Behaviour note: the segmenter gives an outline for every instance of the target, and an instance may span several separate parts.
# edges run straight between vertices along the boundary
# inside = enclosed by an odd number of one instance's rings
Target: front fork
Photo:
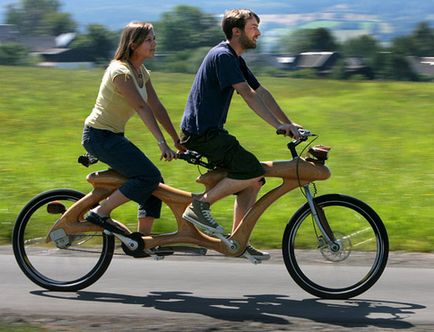
[[[321,246],[325,244],[329,247],[332,252],[337,252],[341,249],[341,245],[339,241],[337,241],[331,229],[324,212],[314,201],[313,196],[310,190],[309,183],[303,186],[304,193],[311,211],[315,223],[319,229],[322,237],[322,239],[318,241],[323,242]]]

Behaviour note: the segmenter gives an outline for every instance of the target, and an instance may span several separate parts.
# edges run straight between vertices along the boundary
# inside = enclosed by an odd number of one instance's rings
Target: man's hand
[[[303,128],[302,126],[295,123],[284,123],[286,124],[281,124],[278,128],[277,126],[277,130],[282,131],[286,134],[283,135],[292,137],[299,140],[300,137],[300,133],[299,135],[298,129]]]
[[[179,139],[178,138],[175,142],[174,140],[174,145],[177,150],[181,152],[184,152],[188,150],[181,144]]]

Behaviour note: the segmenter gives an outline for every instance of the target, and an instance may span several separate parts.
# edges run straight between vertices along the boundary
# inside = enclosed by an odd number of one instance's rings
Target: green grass
[[[319,194],[338,192],[358,197],[372,206],[385,221],[393,250],[434,252],[433,204],[434,192],[434,148],[433,144],[434,102],[434,85],[430,83],[307,80],[283,78],[260,77],[260,82],[270,90],[291,118],[320,135],[316,143],[333,146],[328,163],[333,175],[329,180],[317,183]],[[84,151],[80,143],[83,122],[93,106],[102,74],[101,68],[89,71],[33,68],[0,67],[0,94],[1,150],[0,167],[1,177],[0,206],[0,239],[2,243],[9,243],[15,218],[24,204],[39,192],[60,187],[72,188],[85,192],[91,190],[84,178],[89,172],[106,167],[100,163],[87,169],[77,164],[76,158]],[[263,160],[288,159],[285,139],[274,134],[274,130],[249,110],[239,96],[235,95],[232,102],[227,128],[238,137],[244,146]],[[131,120],[127,128],[127,135],[145,151],[161,170],[167,184],[189,191],[201,191],[202,187],[193,181],[198,174],[197,169],[180,161],[160,162],[157,144],[137,117]],[[282,198],[261,217],[252,235],[252,242],[259,247],[267,248],[279,247],[286,222],[303,201],[300,191],[296,190]],[[178,128],[193,76],[153,72],[152,77],[155,88],[169,111],[176,127]],[[214,216],[229,230],[231,223],[232,198],[226,198],[213,207]],[[129,203],[116,211],[115,216],[135,230],[135,204]],[[165,206],[162,219],[156,226],[156,231],[173,230],[175,225],[169,209]],[[263,191],[279,183],[271,178]]]
[[[41,332],[48,331],[47,329],[33,326],[31,324],[25,323],[15,323],[16,326],[12,326],[8,325],[9,326],[4,326],[0,325],[0,332]]]

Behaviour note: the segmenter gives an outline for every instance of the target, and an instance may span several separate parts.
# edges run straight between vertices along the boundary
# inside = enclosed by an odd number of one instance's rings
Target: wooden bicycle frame
[[[161,183],[153,194],[169,206],[175,216],[178,228],[176,232],[149,236],[143,236],[144,244],[144,249],[151,249],[158,246],[162,247],[177,244],[191,244],[214,250],[228,256],[239,256],[243,253],[258,219],[270,205],[286,193],[298,187],[317,180],[324,180],[330,177],[330,172],[327,167],[319,163],[309,162],[302,158],[298,157],[292,160],[284,161],[274,161],[262,162],[265,172],[265,177],[274,177],[282,179],[282,183],[264,194],[248,211],[235,231],[228,238],[237,244],[236,250],[230,250],[228,246],[219,239],[207,235],[182,218],[182,214],[192,200],[192,193],[177,189]],[[93,172],[87,176],[87,180],[93,186],[93,190],[81,199],[76,202],[63,214],[50,231],[62,228],[68,235],[90,232],[99,232],[103,229],[84,220],[84,215],[92,208],[118,188],[125,182],[126,178],[112,170]],[[198,177],[196,181],[205,185],[207,191],[227,175],[223,170],[212,170]],[[47,236],[47,242],[51,237]]]

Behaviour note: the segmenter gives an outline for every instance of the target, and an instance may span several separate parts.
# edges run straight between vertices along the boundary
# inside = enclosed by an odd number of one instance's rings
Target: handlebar
[[[215,169],[217,166],[212,163],[206,162],[202,160],[203,156],[195,151],[188,150],[185,152],[177,152],[177,159],[185,160],[187,162],[191,164],[202,166],[208,169]],[[296,146],[305,141],[310,137],[317,135],[306,129],[298,129],[300,135],[300,139],[294,139],[287,144],[288,149],[290,150],[293,158],[299,157],[296,150]],[[280,135],[284,135],[286,133],[282,130],[276,130],[276,134]]]
[[[305,141],[309,139],[308,138],[313,136],[317,136],[317,135],[306,129],[300,128],[298,130],[299,134],[299,138],[298,139],[294,139],[286,145],[291,152],[292,157],[294,158],[298,157],[298,153],[296,150],[296,146]],[[277,130],[275,134],[282,135],[286,133],[282,130]]]
[[[188,150],[185,152],[177,152],[177,159],[185,160],[187,162],[191,164],[198,165],[204,167],[208,169],[215,169],[216,165],[210,162],[206,162],[202,160],[203,156],[195,151]],[[287,144],[288,149],[290,150],[293,158],[297,158],[298,154],[295,148],[296,146],[305,141],[310,137],[317,135],[306,129],[299,128],[298,130],[300,137],[299,139],[294,139]],[[86,153],[78,158],[78,162],[84,166],[89,167],[89,165],[97,163],[98,159],[90,154]],[[277,130],[276,134],[280,135],[284,135],[285,131],[281,130]]]
[[[300,137],[300,139],[293,141],[298,141],[298,140],[302,141],[306,141],[308,138],[309,137],[313,136],[317,136],[317,135],[306,129],[300,128],[298,130]],[[279,135],[284,135],[285,133],[285,131],[283,130],[276,130],[276,134]]]
[[[213,169],[216,167],[212,163],[206,162],[202,160],[202,155],[194,151],[188,150],[185,152],[178,152],[177,155],[177,159],[185,160],[187,162],[191,164],[202,166],[208,169]]]

